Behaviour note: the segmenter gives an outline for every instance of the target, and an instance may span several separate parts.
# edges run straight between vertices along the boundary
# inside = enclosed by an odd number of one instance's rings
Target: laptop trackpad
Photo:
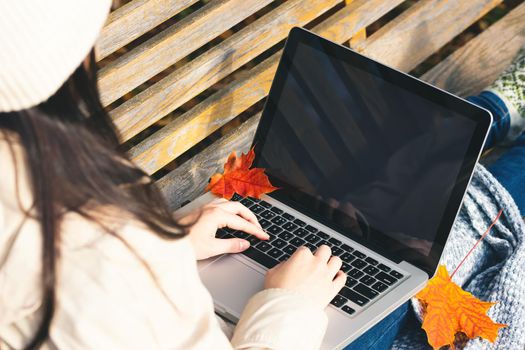
[[[217,312],[234,322],[237,321],[248,300],[255,294],[263,289],[264,283],[264,277],[263,273],[233,257],[226,255],[207,266],[203,269],[199,271],[202,281],[212,295],[213,299],[216,304]]]

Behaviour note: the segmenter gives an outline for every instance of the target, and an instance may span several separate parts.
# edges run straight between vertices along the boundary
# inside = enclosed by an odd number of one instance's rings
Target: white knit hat
[[[82,62],[92,49],[107,18],[112,0],[0,0],[0,112],[16,111],[34,106],[46,100],[56,92]]]

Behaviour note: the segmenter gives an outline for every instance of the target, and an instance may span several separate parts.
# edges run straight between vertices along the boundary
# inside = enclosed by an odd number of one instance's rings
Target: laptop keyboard
[[[235,194],[232,200],[239,201],[255,214],[264,230],[270,234],[270,240],[262,241],[252,235],[226,228],[217,230],[217,238],[231,238],[236,237],[248,240],[252,246],[242,253],[267,268],[271,268],[290,257],[297,248],[304,245],[314,252],[319,246],[324,244],[331,247],[333,255],[340,257],[343,262],[341,269],[348,275],[346,285],[331,302],[333,306],[350,315],[369,304],[380,295],[385,293],[399,280],[403,278],[403,274],[379,262],[373,258],[308,224],[303,221],[263,200],[252,198],[243,198]],[[354,304],[348,305],[348,300]]]

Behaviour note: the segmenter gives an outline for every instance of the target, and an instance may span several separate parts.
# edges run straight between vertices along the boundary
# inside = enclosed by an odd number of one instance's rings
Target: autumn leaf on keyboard
[[[507,325],[493,322],[486,313],[495,303],[481,301],[470,293],[465,291],[451,280],[454,274],[476,246],[485,236],[501,215],[501,210],[494,221],[450,276],[445,266],[440,265],[435,276],[430,280],[425,288],[415,296],[422,302],[424,309],[424,315],[422,328],[426,331],[429,344],[436,350],[446,345],[453,345],[457,333],[461,332],[469,338],[481,337],[493,342],[497,339],[499,329]]]
[[[224,172],[215,174],[211,178],[206,190],[211,192],[216,195],[223,198],[230,199],[236,193],[244,197],[248,196],[258,198],[263,194],[272,192],[277,189],[270,182],[265,173],[263,168],[250,168],[256,155],[253,148],[246,154],[242,154],[239,158],[234,151],[229,156],[224,166]]]

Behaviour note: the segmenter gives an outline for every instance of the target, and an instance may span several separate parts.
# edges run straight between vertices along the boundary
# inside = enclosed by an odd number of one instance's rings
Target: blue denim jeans
[[[503,155],[491,165],[488,169],[510,194],[516,203],[522,216],[525,216],[525,134],[522,134]],[[370,349],[377,350],[390,349],[397,335],[408,315],[409,309],[409,303],[405,303],[372,328],[346,347],[345,350],[363,350]],[[488,149],[493,147],[504,139],[510,127],[510,116],[507,108],[503,102],[493,93],[484,91],[480,95],[468,97],[468,100],[488,110],[492,113],[494,119],[487,140],[485,148]]]
[[[409,303],[407,302],[395,310],[380,322],[358,338],[345,348],[345,350],[364,350],[368,349],[381,350],[386,350],[390,349],[392,344],[395,339],[405,320],[409,309]]]
[[[499,158],[487,168],[510,194],[519,208],[521,216],[525,216],[525,174],[524,170],[525,162],[525,134],[521,134],[519,138],[513,142],[511,147]],[[491,92],[484,91],[480,95],[467,98],[470,101],[483,107],[491,112],[494,118],[485,148],[488,149],[496,145],[504,139],[510,127],[510,115],[507,108],[501,99]]]
[[[510,115],[507,108],[502,100],[498,96],[491,92],[487,91],[484,91],[478,95],[467,97],[467,100],[490,111],[493,116],[493,122],[485,145],[485,149],[489,149],[493,147],[503,140],[509,131],[510,125]]]

